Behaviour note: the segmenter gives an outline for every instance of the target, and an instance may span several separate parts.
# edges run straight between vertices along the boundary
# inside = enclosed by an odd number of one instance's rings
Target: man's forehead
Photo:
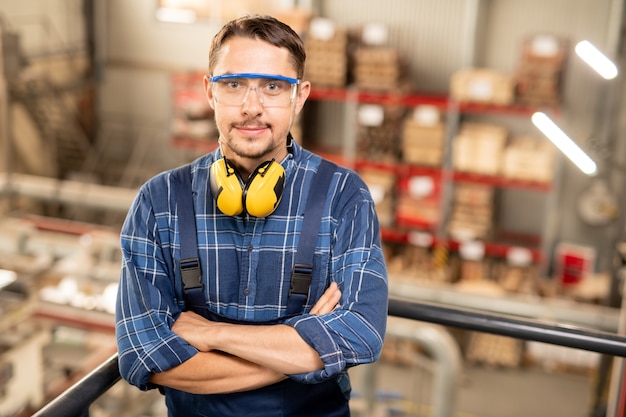
[[[275,46],[265,41],[254,38],[236,36],[227,40],[222,46],[215,62],[214,72],[225,73],[243,72],[290,75],[295,75],[295,70],[291,61],[289,52],[286,48]]]

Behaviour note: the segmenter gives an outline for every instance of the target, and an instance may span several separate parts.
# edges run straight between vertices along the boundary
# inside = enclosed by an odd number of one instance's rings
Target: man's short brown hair
[[[286,48],[289,52],[291,62],[297,73],[297,78],[302,78],[304,74],[306,55],[302,40],[296,32],[290,27],[284,23],[270,16],[253,15],[239,18],[229,22],[214,36],[211,46],[209,56],[209,72],[212,76],[223,45],[229,39],[233,37],[244,37],[261,40],[277,47]]]

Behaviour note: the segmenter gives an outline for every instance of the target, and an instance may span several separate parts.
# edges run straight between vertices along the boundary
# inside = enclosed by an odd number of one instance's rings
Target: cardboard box
[[[310,33],[305,39],[305,45],[307,56],[307,64],[305,68],[305,79],[316,85],[331,87],[343,87],[347,84],[348,70],[348,56],[347,52],[348,44],[348,36],[345,30],[334,26],[332,36],[323,39],[315,37],[314,33]]]
[[[502,156],[506,142],[508,133],[506,129],[500,126],[485,124],[466,123],[462,126],[454,140],[453,145],[453,168],[459,171],[474,173],[485,175],[497,175],[501,172]]]
[[[441,186],[439,178],[428,176],[414,176],[407,178],[403,178],[398,181],[397,190],[398,197],[396,211],[397,224],[402,226],[431,229],[437,225],[440,219],[441,213],[441,203],[440,198]]]
[[[453,74],[451,82],[451,97],[456,100],[462,102],[475,102],[487,104],[504,105],[509,105],[513,103],[515,94],[515,81],[512,75],[489,69],[463,69]]]
[[[377,213],[379,220],[381,226],[389,227],[394,224],[395,192],[396,176],[384,170],[372,169],[361,169],[359,174],[368,187],[375,203]]]
[[[447,229],[450,236],[457,239],[483,239],[487,238],[493,227],[494,209],[493,203],[494,197],[494,192],[492,187],[476,184],[457,184],[454,191],[454,197],[451,209],[450,219]]]
[[[352,71],[356,85],[361,89],[379,91],[393,91],[405,89],[408,83],[405,66],[398,51],[394,48],[384,47],[361,46],[355,51],[354,58],[354,67]]]
[[[561,38],[550,35],[535,35],[524,40],[519,63],[515,73],[516,95],[516,101],[521,104],[535,106],[556,106],[560,103],[563,74],[567,57],[568,42]]]
[[[533,181],[548,182],[552,181],[554,177],[554,168],[555,150],[553,145],[546,140],[532,137],[518,137],[513,139],[504,151],[502,170],[502,175],[508,178]]]
[[[445,128],[443,124],[439,123],[432,125],[420,125],[412,118],[408,118],[404,121],[401,139],[403,161],[407,163],[433,166],[437,166],[441,165],[443,156],[445,136]]]

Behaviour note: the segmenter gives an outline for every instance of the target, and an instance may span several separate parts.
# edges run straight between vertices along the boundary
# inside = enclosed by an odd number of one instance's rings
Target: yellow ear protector
[[[273,159],[260,164],[245,182],[237,169],[224,157],[212,163],[210,170],[210,186],[218,208],[226,215],[234,216],[244,212],[255,217],[267,217],[277,208],[281,198],[285,181],[285,172],[282,166]]]

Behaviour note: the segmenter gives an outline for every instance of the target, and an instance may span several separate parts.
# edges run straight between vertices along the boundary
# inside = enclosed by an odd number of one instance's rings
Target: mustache
[[[268,128],[272,125],[265,123],[254,120],[248,120],[246,121],[245,121],[233,123],[230,125],[234,128]]]

